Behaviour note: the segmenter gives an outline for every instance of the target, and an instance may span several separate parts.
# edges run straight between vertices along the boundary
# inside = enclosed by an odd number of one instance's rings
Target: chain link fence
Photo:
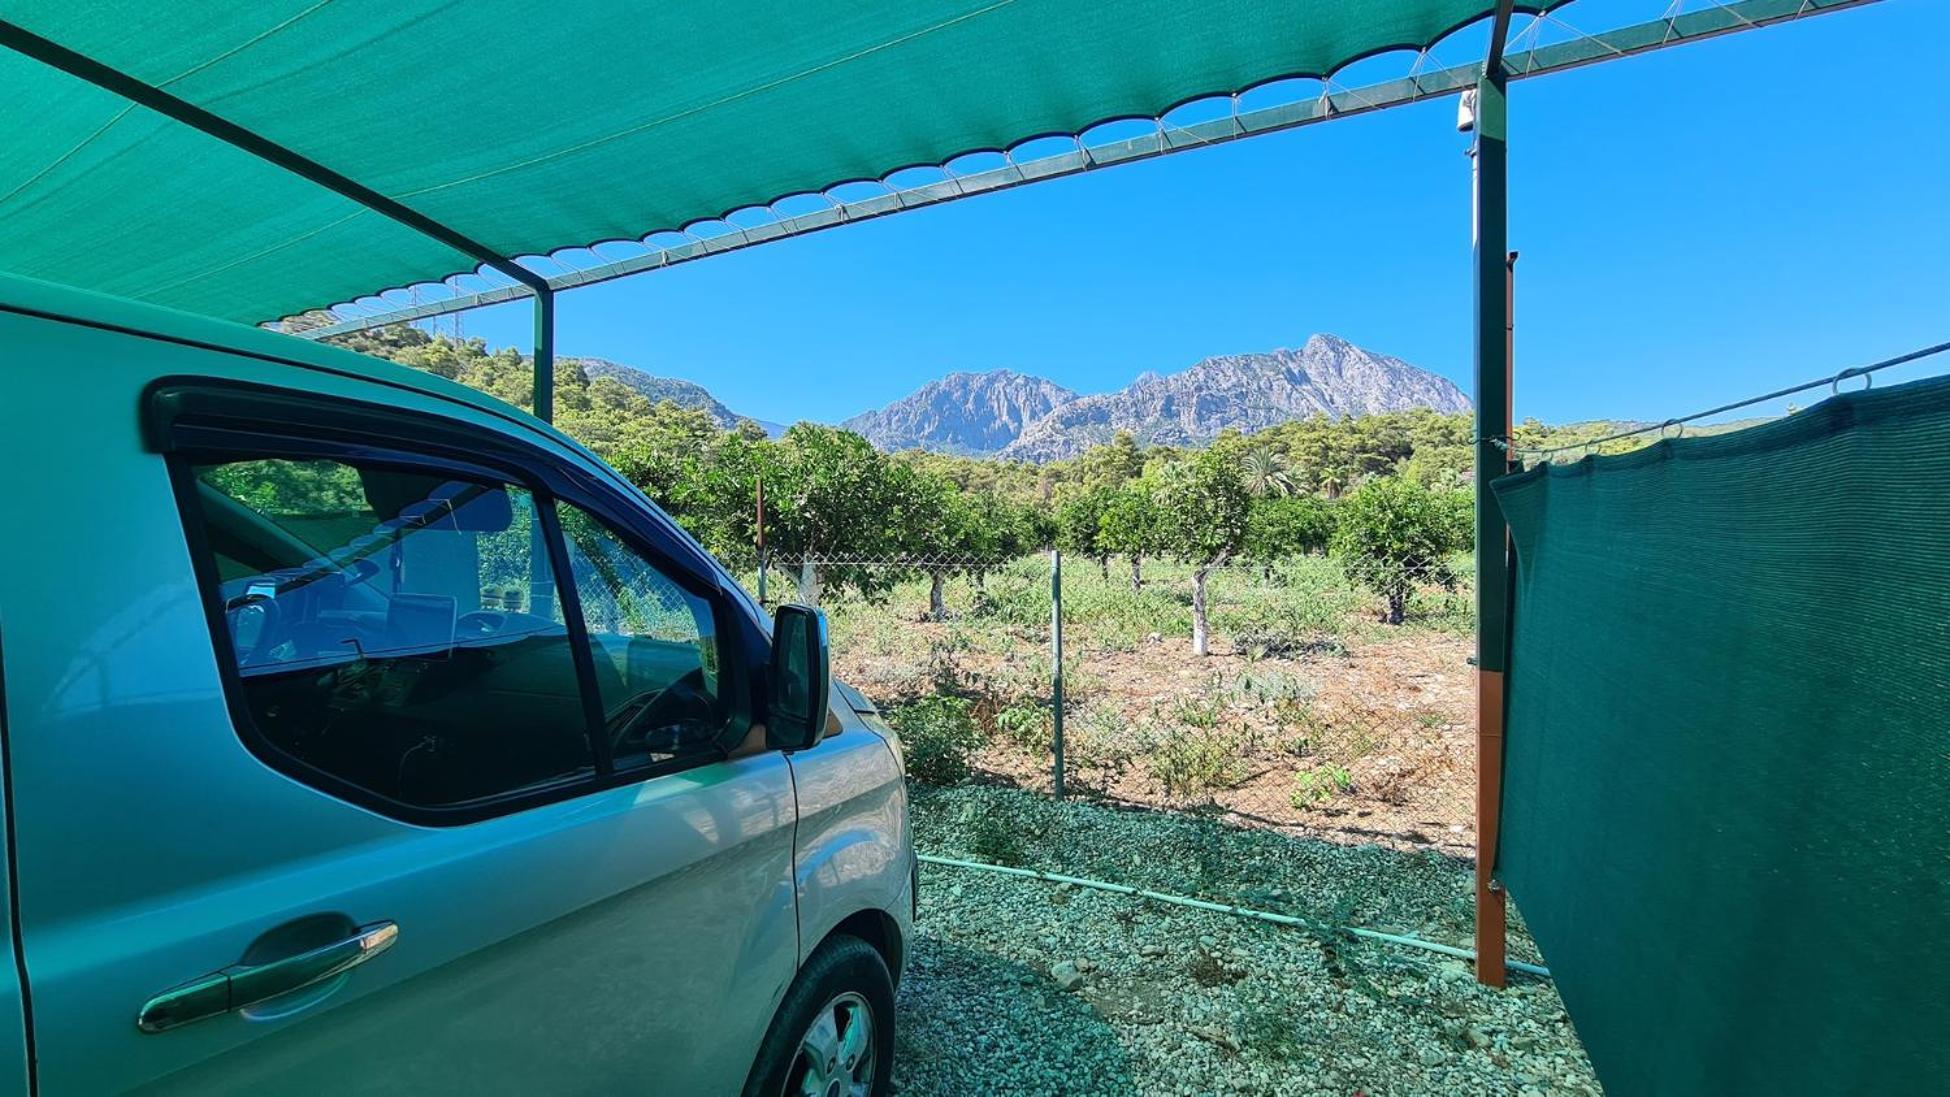
[[[1473,595],[1466,558],[1416,567],[1350,567],[1324,555],[1204,568],[1173,561],[1037,556],[1000,560],[928,558],[775,560],[763,576],[766,601],[813,600],[829,613],[835,674],[877,703],[903,736],[924,852],[1051,872],[1321,919],[1322,924],[1383,926],[1466,946],[1473,917],[1468,882],[1474,850]]]
[[[1474,743],[1470,597],[1455,572],[1399,574],[1384,584],[1400,602],[1350,580],[1337,561],[1304,556],[1272,564],[1205,569],[1200,597],[1199,568],[1152,562],[1133,573],[1129,562],[1068,562],[1063,578],[1066,666],[1065,761],[1071,788],[1132,806],[1218,815],[1230,822],[1325,839],[1468,856],[1473,852]],[[1206,621],[1200,645],[1197,605],[1202,599]]]

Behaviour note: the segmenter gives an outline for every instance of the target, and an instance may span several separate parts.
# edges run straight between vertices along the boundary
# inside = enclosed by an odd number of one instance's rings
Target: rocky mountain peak
[[[1363,349],[1335,335],[1315,334],[1298,349],[1213,356],[1173,375],[1143,374],[1123,391],[1076,398],[1024,429],[999,455],[1006,458],[1036,461],[1059,459],[1110,440],[1118,431],[1130,431],[1142,444],[1203,445],[1228,427],[1248,433],[1320,413],[1335,418],[1425,407],[1444,413],[1469,409],[1469,399],[1449,380],[1400,360]]]
[[[1005,368],[951,372],[880,409],[856,415],[840,424],[886,451],[917,448],[939,452],[1040,462],[1072,456],[1128,430],[1143,444],[1202,446],[1227,428],[1249,433],[1317,414],[1337,418],[1424,407],[1447,413],[1468,411],[1470,400],[1449,380],[1393,357],[1375,353],[1329,333],[1316,333],[1297,348],[1211,356],[1175,373],[1143,372],[1117,392],[1082,395],[1046,379]],[[657,376],[601,359],[576,359],[590,377],[611,377],[649,398],[706,410],[721,426],[732,427],[740,418],[697,384]],[[763,423],[776,436],[783,428]]]
[[[1047,380],[1007,369],[978,372],[955,371],[884,407],[849,418],[839,425],[858,433],[883,450],[922,448],[943,452],[976,455],[992,453],[1013,442],[1026,426],[1076,397],[1074,392]]]

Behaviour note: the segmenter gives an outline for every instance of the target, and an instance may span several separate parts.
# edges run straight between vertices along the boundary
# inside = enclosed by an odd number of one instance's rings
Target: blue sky
[[[1031,186],[772,244],[562,295],[559,347],[702,383],[737,412],[776,421],[835,420],[885,403],[948,371],[1014,367],[1086,392],[1118,389],[1143,370],[1178,371],[1207,355],[1296,345],[1323,330],[1469,383],[1469,165],[1448,99]],[[1556,422],[1595,418],[1663,419],[1950,338],[1950,116],[1939,74],[1950,33],[1950,5],[1936,0],[1886,0],[1882,4],[1515,84],[1512,94],[1512,243],[1519,251],[1516,413]],[[528,339],[529,307],[516,304],[469,313],[465,330],[500,345]],[[1562,13],[1572,25],[1600,27],[1647,16],[1646,4],[1580,0]],[[1476,50],[1457,41],[1439,57],[1457,64]]]

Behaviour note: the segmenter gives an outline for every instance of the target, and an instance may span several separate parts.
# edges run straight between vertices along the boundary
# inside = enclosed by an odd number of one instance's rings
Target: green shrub
[[[1027,750],[1044,751],[1049,749],[1051,742],[1051,726],[1050,711],[1047,703],[1035,698],[1019,698],[997,708],[994,717],[997,732],[1009,741]]]
[[[1185,733],[1167,736],[1156,743],[1148,761],[1149,773],[1173,796],[1191,796],[1230,786],[1240,780],[1242,765],[1240,745],[1229,736],[1210,730],[1193,730]]]
[[[921,782],[937,785],[952,785],[966,780],[970,776],[973,753],[982,745],[982,737],[972,717],[970,701],[959,697],[935,696],[915,701],[890,714],[889,719],[900,735],[909,776]]]
[[[953,694],[963,692],[969,684],[957,653],[967,647],[960,636],[951,632],[944,640],[930,640],[926,663],[928,677],[935,692],[943,694]]]
[[[990,677],[994,690],[1004,697],[1014,700],[1037,698],[1040,705],[1052,686],[1048,655],[1043,650],[1016,640],[1011,650],[1004,651],[1005,658]]]
[[[1290,1063],[1302,1060],[1307,1053],[1302,1030],[1303,1021],[1288,1010],[1268,1007],[1263,1007],[1248,1014],[1240,1025],[1240,1045],[1256,1053],[1262,1058],[1277,1063]]]
[[[1122,770],[1158,736],[1152,729],[1135,725],[1118,710],[1108,704],[1092,704],[1066,717],[1065,734],[1066,763],[1080,768]]]
[[[1020,867],[1026,860],[1027,844],[1017,822],[991,811],[984,811],[974,815],[969,824],[969,851],[976,859],[994,864],[1012,867]]]
[[[1284,702],[1304,703],[1311,700],[1317,691],[1313,682],[1303,676],[1279,669],[1247,669],[1225,687],[1229,697],[1248,704],[1278,704]]]
[[[1372,724],[1373,714],[1364,714],[1364,718],[1317,725],[1314,734],[1317,754],[1335,767],[1343,768],[1365,759],[1376,750],[1377,744]]]
[[[1170,702],[1169,713],[1172,720],[1181,726],[1209,731],[1217,727],[1226,710],[1227,702],[1220,679],[1215,677],[1208,687],[1192,694],[1175,695]]]
[[[1199,985],[1207,988],[1234,984],[1245,978],[1245,971],[1241,968],[1230,966],[1201,946],[1195,950],[1187,966],[1187,973]]]
[[[1327,764],[1297,773],[1290,802],[1297,810],[1319,806],[1352,789],[1352,776],[1347,769],[1339,765]]]

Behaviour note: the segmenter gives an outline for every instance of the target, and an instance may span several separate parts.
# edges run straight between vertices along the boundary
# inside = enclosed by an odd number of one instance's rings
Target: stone
[[[1068,991],[1073,990],[1084,981],[1084,977],[1077,964],[1071,961],[1060,961],[1051,966],[1050,975],[1061,990]]]

